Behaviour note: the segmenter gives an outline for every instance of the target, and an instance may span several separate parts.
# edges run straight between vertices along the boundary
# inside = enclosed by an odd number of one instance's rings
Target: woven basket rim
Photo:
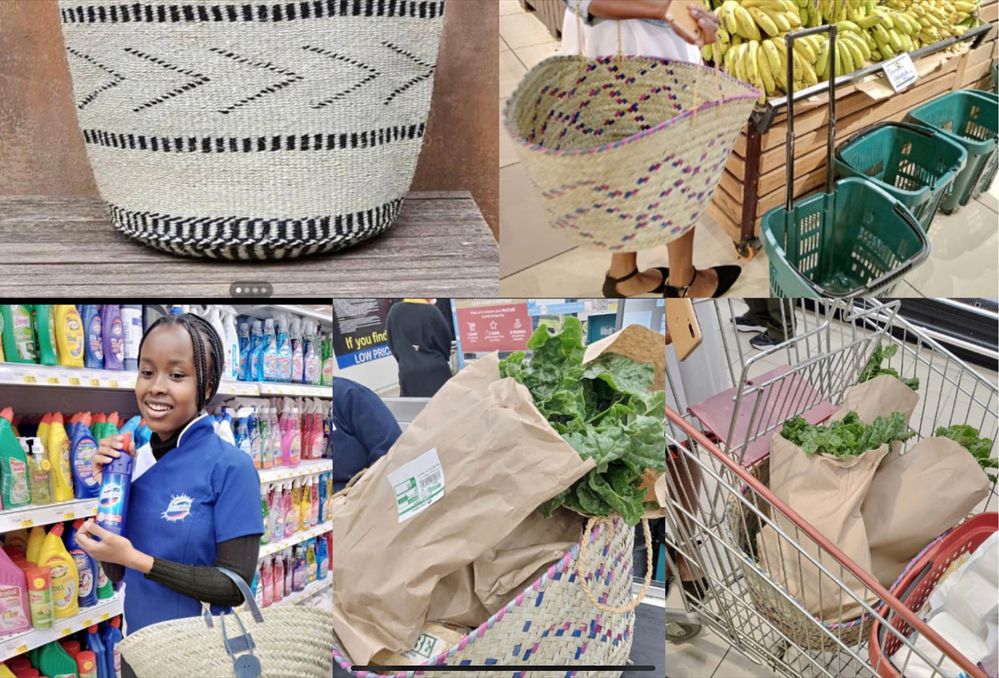
[[[500,621],[510,612],[525,603],[526,595],[533,589],[540,589],[558,574],[567,572],[571,566],[575,564],[580,549],[581,537],[579,541],[570,548],[539,577],[527,585],[503,607],[476,628],[471,630],[462,640],[423,664],[414,666],[412,670],[392,674],[363,671],[350,673],[358,678],[413,678],[416,672],[424,672],[464,649],[486,634],[496,622]],[[334,659],[342,669],[349,671],[353,662],[334,645],[332,649]],[[591,533],[591,543],[601,534],[603,527],[598,522]],[[615,528],[631,529],[620,517],[615,516]]]
[[[607,63],[615,60],[638,61],[652,61],[675,66],[684,69],[710,72],[713,76],[729,81],[746,90],[745,94],[711,99],[707,100],[695,108],[683,112],[666,120],[651,128],[617,141],[607,142],[592,148],[561,150],[550,149],[541,144],[532,143],[523,138],[517,131],[511,115],[513,108],[524,95],[526,86],[531,74],[558,61],[579,61],[581,57],[574,55],[554,55],[543,60],[536,65],[524,76],[512,95],[510,96],[504,109],[504,125],[515,142],[529,151],[552,157],[576,157],[600,153],[634,143],[666,129],[695,115],[726,104],[748,100],[757,101],[761,93],[750,84],[733,77],[722,71],[699,64],[671,59],[630,55],[608,56],[584,59],[585,62]]]

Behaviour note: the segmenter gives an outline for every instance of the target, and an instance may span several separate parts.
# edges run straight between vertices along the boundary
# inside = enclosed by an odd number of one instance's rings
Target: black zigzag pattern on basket
[[[230,216],[226,217],[184,217],[144,211],[128,210],[106,202],[113,223],[122,233],[145,244],[177,255],[229,260],[247,260],[264,261],[333,252],[349,247],[382,233],[394,223],[402,209],[403,199],[399,198],[372,209],[341,215],[279,219]]]
[[[77,108],[81,110],[91,103],[103,92],[111,88],[116,86],[126,78],[108,66],[99,62],[91,56],[68,46],[66,48],[68,53],[92,65],[106,73],[112,76],[113,80],[100,86],[95,90],[83,96],[77,104]]]
[[[386,41],[381,44],[396,53],[403,56],[427,70],[408,81],[400,87],[396,89],[388,96],[384,102],[385,105],[389,105],[395,98],[417,84],[433,77],[435,70],[435,64],[426,62],[414,54]]]
[[[209,51],[244,65],[267,70],[285,77],[278,82],[268,86],[256,93],[218,111],[222,114],[227,114],[242,107],[250,104],[264,96],[271,94],[303,80],[305,78],[289,69],[276,66],[269,62],[255,61],[220,48],[210,47]]]
[[[200,73],[182,68],[157,57],[145,53],[130,47],[125,47],[124,52],[150,62],[163,68],[193,78],[190,82],[160,95],[132,109],[136,113],[155,106],[194,89],[210,81],[208,77]]]
[[[366,71],[368,74],[361,80],[329,98],[311,105],[315,109],[320,109],[345,98],[365,85],[380,77],[381,73],[376,69],[369,65],[352,58],[317,47],[306,45],[301,49],[325,56],[334,60],[350,64]]]
[[[305,19],[319,19],[337,17],[394,17],[432,19],[442,16],[446,0],[300,0],[296,2],[263,3],[221,2],[215,5],[198,5],[183,3],[122,2],[117,4],[94,4],[62,8],[61,13],[62,23],[131,23],[238,22],[278,22]]]
[[[240,153],[286,151],[328,151],[372,148],[397,142],[422,138],[425,133],[425,123],[387,127],[365,131],[351,132],[239,137],[150,136],[131,133],[120,133],[94,129],[83,129],[83,136],[86,143],[115,149],[183,153]]]

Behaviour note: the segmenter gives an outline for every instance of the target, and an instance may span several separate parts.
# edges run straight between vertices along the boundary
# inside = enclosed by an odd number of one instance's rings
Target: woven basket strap
[[[216,569],[228,577],[236,585],[243,597],[252,616],[257,623],[263,623],[263,616],[247,583],[236,573],[224,567],[217,567]]]
[[[646,572],[643,586],[639,594],[625,605],[620,607],[612,607],[602,604],[593,593],[583,574],[580,569],[580,564],[585,564],[588,546],[594,525],[600,524],[605,527],[604,533],[610,535],[613,520],[605,517],[591,517],[585,527],[576,564],[576,573],[580,583],[590,602],[599,610],[609,613],[626,613],[635,609],[642,601],[650,588],[652,576],[652,540],[647,517],[641,520],[646,546]]]

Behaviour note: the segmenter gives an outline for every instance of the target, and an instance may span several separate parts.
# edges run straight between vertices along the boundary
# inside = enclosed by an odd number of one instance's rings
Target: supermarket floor
[[[598,297],[609,258],[606,254],[577,248],[548,226],[546,214],[508,133],[500,122],[501,265],[500,293],[506,296],[530,296],[543,288],[547,296]],[[930,259],[913,273],[896,289],[896,296],[965,297],[991,297],[999,295],[999,277],[996,270],[995,253],[999,245],[999,182],[995,182],[989,192],[954,215],[938,215],[929,235],[933,249]],[[543,59],[557,52],[559,46],[538,18],[522,9],[518,0],[500,0],[500,112],[524,74]],[[702,267],[736,262],[732,241],[710,216],[705,215],[695,235],[695,262]],[[730,292],[731,297],[769,297],[769,275],[766,254],[761,252],[753,261],[742,261],[743,275]],[[639,263],[642,268],[668,265],[665,246],[640,254]]]

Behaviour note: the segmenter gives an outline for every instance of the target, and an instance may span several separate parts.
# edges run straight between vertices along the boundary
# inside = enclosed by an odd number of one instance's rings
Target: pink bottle
[[[284,513],[283,498],[281,492],[280,486],[272,486],[269,498],[269,518],[270,524],[267,526],[269,531],[271,541],[279,541],[284,538]]]
[[[0,586],[4,594],[0,602],[0,635],[14,634],[32,629],[30,613],[28,587],[25,572],[13,562],[6,552],[0,550]]]
[[[293,591],[294,561],[285,556],[284,572],[285,576],[284,587],[284,595],[286,596],[290,595]]]
[[[298,508],[293,503],[291,485],[289,484],[284,487],[283,495],[284,499],[284,536],[289,537],[293,535],[297,529],[298,523]]]
[[[273,601],[273,573],[271,559],[268,558],[264,563],[261,570],[262,599],[263,607],[267,607],[271,605]]]
[[[284,564],[282,556],[279,554],[274,557],[272,569],[272,596],[275,603],[281,601],[284,596]]]

